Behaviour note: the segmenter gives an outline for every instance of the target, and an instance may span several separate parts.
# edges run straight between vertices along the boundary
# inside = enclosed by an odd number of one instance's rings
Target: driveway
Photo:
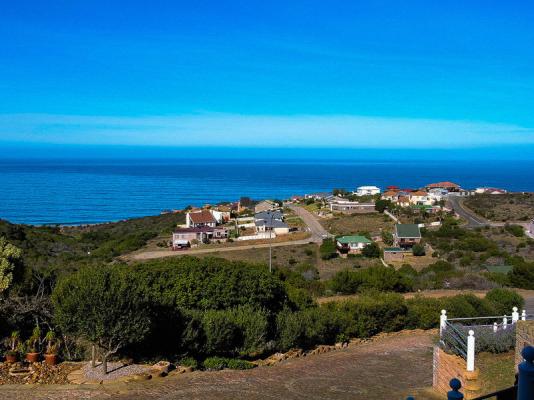
[[[292,210],[296,214],[303,219],[308,228],[312,235],[312,240],[318,243],[321,243],[323,238],[331,236],[318,221],[314,215],[310,212],[304,208],[293,204],[286,204],[285,206]]]
[[[428,331],[413,331],[385,336],[374,341],[323,354],[289,360],[272,367],[262,367],[247,371],[197,372],[144,382],[109,386],[91,386],[52,387],[23,385],[13,388],[0,388],[0,399],[22,400],[31,398],[37,400],[120,399],[124,400],[143,399],[169,400],[194,399],[212,400],[237,399],[257,400],[262,399],[317,400],[321,399],[364,400],[403,399],[410,394],[416,394],[418,400],[428,399],[421,391],[432,385],[432,333]]]

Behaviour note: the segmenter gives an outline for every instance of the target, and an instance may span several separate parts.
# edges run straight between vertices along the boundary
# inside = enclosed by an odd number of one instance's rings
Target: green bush
[[[522,226],[518,225],[510,224],[506,224],[505,226],[505,230],[511,234],[516,237],[523,237],[524,235],[524,229]]]
[[[501,288],[493,289],[487,293],[485,298],[490,302],[495,310],[496,315],[511,315],[513,307],[518,307],[518,310],[522,310],[524,303],[524,299],[518,294],[512,290],[508,289]]]
[[[203,367],[207,370],[220,370],[224,369],[228,367],[228,360],[227,358],[217,357],[208,357],[210,358],[206,358],[203,362]]]
[[[529,289],[534,289],[534,263],[520,262],[513,266],[512,270],[509,274],[510,281],[513,286],[518,288]]]
[[[379,258],[381,253],[380,250],[379,246],[375,243],[374,242],[362,248],[362,254],[364,257],[371,258]]]
[[[343,270],[336,273],[330,282],[330,287],[332,291],[344,294],[351,294],[371,289],[382,291],[407,292],[412,288],[412,283],[409,277],[400,273],[391,267],[377,266],[356,271],[348,270]]]
[[[180,360],[178,364],[181,366],[186,367],[190,367],[194,369],[198,369],[198,361],[195,359],[191,357],[185,357]]]
[[[237,359],[229,359],[227,363],[227,367],[230,369],[239,370],[246,370],[251,369],[256,367],[257,366],[253,363],[245,360]]]
[[[334,239],[329,238],[327,239],[323,239],[323,241],[319,248],[320,255],[323,260],[328,260],[337,257],[337,251],[336,244]]]
[[[421,244],[415,244],[412,248],[412,254],[415,256],[423,256],[426,254],[425,249],[425,247]]]

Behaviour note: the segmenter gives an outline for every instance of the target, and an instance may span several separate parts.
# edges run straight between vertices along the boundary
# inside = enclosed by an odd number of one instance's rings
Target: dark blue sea
[[[302,160],[294,161],[250,160],[219,160],[212,158],[205,160],[97,160],[0,160],[0,218],[18,223],[37,224],[81,224],[114,221],[127,218],[159,214],[162,210],[182,208],[186,206],[237,200],[244,195],[255,199],[272,198],[285,198],[295,195],[341,188],[352,189],[361,185],[416,187],[435,181],[451,180],[467,188],[486,186],[505,188],[512,191],[534,191],[534,161],[353,161],[324,161]]]

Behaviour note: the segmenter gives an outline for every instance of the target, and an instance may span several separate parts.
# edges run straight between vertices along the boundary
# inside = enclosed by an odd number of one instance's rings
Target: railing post
[[[518,365],[518,389],[517,400],[529,400],[534,399],[534,346],[528,346],[523,349],[521,353],[525,361]]]
[[[518,307],[513,307],[512,318],[512,324],[516,323],[519,319]]]
[[[508,323],[508,319],[505,315],[503,318],[503,329],[506,330],[507,328]]]
[[[461,400],[465,397],[464,396],[459,390],[461,387],[461,383],[458,379],[454,378],[450,380],[449,386],[450,386],[452,390],[447,393],[447,400]]]
[[[522,310],[521,320],[524,321],[526,320],[526,310]]]
[[[493,331],[495,334],[498,330],[498,326],[497,322],[494,322],[493,327]]]
[[[469,334],[469,335],[467,339],[467,371],[474,371],[475,367],[475,342],[474,331],[470,329]]]
[[[446,324],[447,320],[446,310],[442,309],[444,310],[441,310],[440,321],[440,337],[442,334],[443,330],[447,329],[446,328]]]

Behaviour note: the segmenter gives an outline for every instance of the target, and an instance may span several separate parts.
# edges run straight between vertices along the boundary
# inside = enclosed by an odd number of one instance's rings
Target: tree
[[[65,278],[58,283],[52,295],[56,322],[63,332],[84,338],[97,347],[103,351],[102,357],[104,373],[107,373],[107,361],[108,357],[127,345],[139,342],[149,333],[151,323],[149,309],[139,289],[137,281],[125,270],[113,267],[103,267],[99,268],[85,268]],[[95,356],[93,350],[93,363]]]
[[[426,254],[425,247],[421,244],[415,244],[412,248],[412,254],[415,256],[423,256]]]
[[[21,261],[22,255],[22,251],[18,248],[7,241],[5,237],[1,236],[0,239],[0,293],[1,293],[8,289],[11,284],[13,280],[13,272],[17,263]]]
[[[323,241],[321,245],[320,246],[319,251],[322,259],[325,260],[331,259],[336,257],[337,256],[336,249],[336,244],[334,239],[328,238],[327,239],[323,239]]]
[[[362,255],[369,258],[376,258],[380,257],[380,249],[376,243],[371,243],[363,248],[362,251]]]
[[[516,265],[514,265],[512,271],[508,274],[513,287],[516,287],[526,289],[534,289],[534,263],[521,262]]]
[[[381,213],[383,213],[385,210],[391,206],[391,201],[387,200],[380,199],[375,202],[375,210]]]
[[[382,242],[383,240],[384,244],[389,245],[389,246],[393,245],[394,240],[393,235],[391,232],[387,231],[382,231],[381,234]]]

